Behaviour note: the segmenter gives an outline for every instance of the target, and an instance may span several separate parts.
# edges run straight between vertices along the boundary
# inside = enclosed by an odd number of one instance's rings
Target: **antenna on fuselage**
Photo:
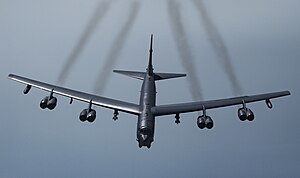
[[[152,46],[153,42],[153,34],[151,34],[150,48],[149,53],[150,53],[149,56],[149,61],[147,71],[148,75],[152,75],[153,73],[152,57],[153,50]]]

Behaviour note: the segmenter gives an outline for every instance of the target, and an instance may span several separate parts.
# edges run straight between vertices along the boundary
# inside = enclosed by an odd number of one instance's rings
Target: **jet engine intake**
[[[87,118],[88,122],[89,122],[91,123],[95,121],[96,117],[96,111],[93,109],[92,108],[88,114],[87,113]]]
[[[52,110],[56,107],[57,103],[57,98],[56,97],[52,97],[49,101],[48,99],[47,106],[47,108],[50,110]]]
[[[212,129],[214,124],[212,119],[211,118],[211,117],[206,115],[206,110],[204,104],[203,106],[203,110],[202,108],[203,114],[204,115],[199,116],[197,119],[197,124],[200,129],[204,129],[205,127],[209,129]]]
[[[214,124],[213,121],[210,116],[207,116],[205,122],[206,128],[211,129],[212,129]]]
[[[40,103],[40,107],[43,109],[47,108],[51,110],[52,110],[56,107],[57,103],[57,99],[56,97],[52,97],[51,100],[49,96],[48,96],[44,98],[43,98]]]
[[[83,109],[80,114],[79,117],[80,121],[84,122],[85,121],[87,120],[88,109]]]
[[[197,119],[197,125],[200,129],[204,129],[205,127],[209,129],[212,129],[214,124],[213,121],[210,116],[206,116],[202,115],[203,116],[199,116]]]
[[[205,127],[205,118],[203,116],[199,116],[197,119],[197,124],[200,129],[204,129]]]
[[[47,104],[49,100],[49,96],[48,96],[44,98],[43,98],[40,103],[40,107],[43,109],[47,108]]]
[[[253,121],[254,119],[254,113],[250,110],[252,109],[246,108],[247,109],[243,108],[239,108],[238,111],[238,116],[241,121],[246,121],[244,120]]]
[[[82,110],[82,111],[79,116],[80,121],[82,121],[83,122],[87,120],[87,121],[91,123],[95,121],[96,117],[96,111],[90,107],[92,107],[92,99],[89,103],[89,105],[87,109]]]
[[[40,105],[40,106],[42,109],[49,108],[47,109],[52,110],[56,107],[57,103],[57,98],[55,97],[53,97],[53,90],[54,90],[53,88],[50,94],[50,96],[47,96],[41,100]],[[28,90],[27,92],[29,92],[30,88],[30,86]],[[29,86],[28,84],[27,88]]]

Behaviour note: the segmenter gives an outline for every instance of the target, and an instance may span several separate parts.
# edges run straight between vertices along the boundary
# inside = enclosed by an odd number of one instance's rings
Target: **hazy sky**
[[[58,107],[53,111],[39,109],[39,101],[49,93],[34,89],[26,96],[22,93],[25,86],[7,79],[9,72],[55,84],[63,67],[97,7],[99,0],[54,0],[50,1],[40,0],[16,1],[2,0],[0,4],[0,80],[1,84],[0,105],[1,110],[0,131],[0,177],[196,177],[300,177],[300,148],[298,108],[300,86],[299,82],[300,50],[300,1],[292,0],[238,1],[234,0],[220,1],[203,1],[211,19],[217,28],[230,55],[237,79],[244,95],[285,90],[291,90],[292,96],[273,100],[274,109],[268,110],[264,102],[247,105],[254,111],[256,118],[253,122],[241,122],[237,117],[238,106],[206,111],[214,119],[215,127],[211,130],[200,130],[196,125],[197,113],[181,114],[181,124],[176,126],[174,116],[157,117],[155,136],[151,149],[139,149],[136,140],[136,116],[120,113],[118,122],[112,120],[113,111],[97,107],[97,120],[92,124],[79,122],[78,116],[82,109],[86,108],[88,104],[75,101],[71,106],[68,99],[58,96]],[[168,1],[156,0],[137,1],[138,5],[137,15],[126,35],[113,69],[137,70],[144,71],[147,65],[150,35],[154,33],[154,70],[162,72],[188,72],[182,64],[168,12]],[[93,93],[102,67],[115,45],[116,40],[128,19],[133,0],[114,0],[109,3],[108,9],[91,34],[62,86]],[[192,0],[179,2],[185,34],[200,83],[204,100],[235,96],[229,78],[213,49],[204,27],[201,16]],[[139,102],[140,81],[110,72],[104,75],[109,79],[101,95],[135,103]],[[157,82],[157,104],[193,101],[186,78]]]

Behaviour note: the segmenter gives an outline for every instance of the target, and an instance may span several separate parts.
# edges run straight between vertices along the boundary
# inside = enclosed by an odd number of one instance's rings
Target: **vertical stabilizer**
[[[138,79],[143,80],[145,79],[146,75],[153,76],[154,78],[154,80],[161,80],[175,78],[182,77],[186,76],[186,74],[168,73],[153,73],[152,57],[153,49],[152,47],[153,43],[153,34],[151,34],[150,48],[149,53],[149,60],[147,70],[147,72],[130,71],[118,70],[114,70],[114,72],[125,75]]]
[[[149,61],[148,65],[147,70],[148,75],[153,75],[153,70],[152,59],[153,47],[152,49],[153,39],[153,34],[151,34],[150,48],[149,53]]]

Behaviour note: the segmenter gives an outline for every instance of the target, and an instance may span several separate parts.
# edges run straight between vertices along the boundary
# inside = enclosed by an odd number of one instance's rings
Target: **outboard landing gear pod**
[[[28,94],[31,88],[31,85],[26,85],[26,87],[23,92],[24,94]]]

